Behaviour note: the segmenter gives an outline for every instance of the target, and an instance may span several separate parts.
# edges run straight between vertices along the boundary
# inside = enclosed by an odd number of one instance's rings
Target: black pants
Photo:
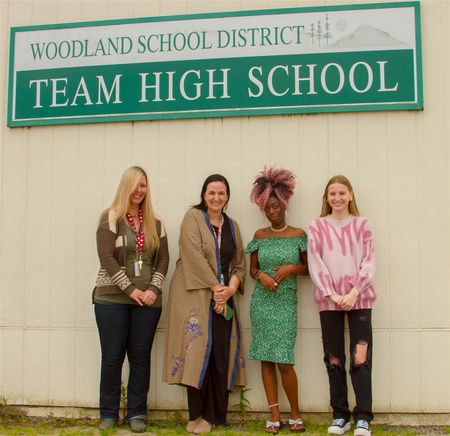
[[[101,304],[95,303],[95,310],[96,320],[100,337],[102,356],[100,390],[100,418],[118,418],[121,394],[121,375],[124,358],[127,353],[130,369],[127,390],[127,419],[145,417],[147,409],[147,397],[150,379],[150,357],[153,340],[161,313],[161,308],[128,304]]]
[[[350,337],[350,374],[356,400],[356,405],[353,410],[353,420],[363,419],[369,422],[373,419],[372,408],[372,385],[371,381],[372,363],[372,340],[371,309],[362,309],[347,311],[320,311],[324,359],[328,374],[330,387],[330,403],[333,410],[333,419],[342,418],[350,420],[352,414],[349,408],[345,364],[344,321],[347,314]],[[355,365],[354,356],[357,344],[367,344],[367,350],[366,361],[359,365]],[[336,358],[340,361],[338,365],[330,363],[331,358]]]
[[[189,415],[189,420],[194,420],[201,416],[210,423],[215,424],[225,424],[228,405],[228,400],[229,392],[227,388],[227,377],[229,360],[230,340],[232,321],[227,321],[222,315],[216,314],[213,310],[212,321],[212,347],[208,365],[205,374],[203,383],[200,390],[189,386],[187,388]]]

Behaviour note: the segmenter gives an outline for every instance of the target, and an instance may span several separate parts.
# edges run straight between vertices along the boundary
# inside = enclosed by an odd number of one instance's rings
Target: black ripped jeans
[[[371,309],[360,309],[347,311],[324,311],[320,312],[324,358],[328,373],[330,389],[330,402],[333,412],[333,419],[343,418],[349,421],[352,415],[349,408],[345,364],[344,320],[347,315],[350,338],[350,374],[356,400],[356,404],[353,410],[353,418],[355,422],[360,419],[370,422],[373,418],[372,409],[372,384],[371,380],[372,366],[372,340]],[[355,366],[354,357],[357,344],[367,344],[366,362]],[[338,365],[330,363],[333,357],[339,361]]]

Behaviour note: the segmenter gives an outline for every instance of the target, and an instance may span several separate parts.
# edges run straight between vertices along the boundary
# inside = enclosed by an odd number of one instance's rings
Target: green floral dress
[[[252,328],[252,340],[248,355],[248,359],[291,364],[295,364],[294,350],[297,331],[297,277],[293,275],[285,279],[279,286],[278,291],[269,291],[264,288],[262,283],[258,281],[252,295],[250,311]],[[306,235],[292,237],[277,237],[254,239],[246,247],[246,253],[258,252],[259,269],[271,276],[275,275],[273,268],[284,265],[301,263],[300,253],[306,251],[307,243]]]

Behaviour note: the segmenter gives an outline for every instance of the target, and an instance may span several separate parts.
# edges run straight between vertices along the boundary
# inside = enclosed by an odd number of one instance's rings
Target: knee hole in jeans
[[[367,341],[361,340],[356,344],[356,345],[353,356],[353,365],[354,367],[358,367],[362,365],[367,362],[368,345]]]
[[[341,360],[337,357],[329,353],[328,352],[325,356],[325,363],[328,369],[330,369],[343,370]]]

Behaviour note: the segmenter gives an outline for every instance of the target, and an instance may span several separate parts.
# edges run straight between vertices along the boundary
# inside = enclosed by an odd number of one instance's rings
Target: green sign
[[[420,34],[420,11],[418,2],[392,3],[253,11],[136,19],[12,28],[9,88],[8,125],[15,126],[156,119],[237,116],[301,113],[380,110],[423,109]]]

